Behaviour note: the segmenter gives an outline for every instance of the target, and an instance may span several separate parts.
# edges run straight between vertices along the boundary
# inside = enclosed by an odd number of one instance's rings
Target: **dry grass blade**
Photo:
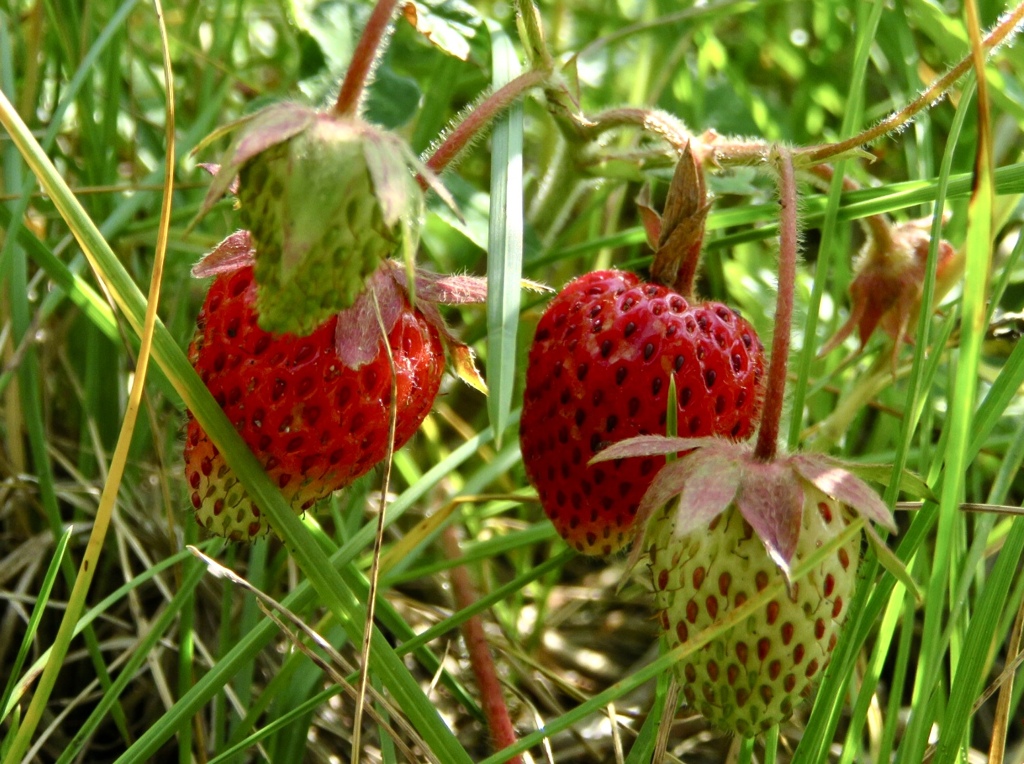
[[[69,721],[95,701],[96,697],[103,692],[99,681],[94,679],[67,701],[63,708],[55,715],[45,729],[38,735],[31,748],[22,760],[26,762],[35,762],[40,760],[41,753],[51,739],[67,728]],[[131,652],[125,650],[109,664],[110,671],[115,671],[130,659]],[[67,656],[68,662],[73,662],[81,658],[81,654],[72,653]]]
[[[339,672],[336,665],[349,675],[356,673],[355,668],[331,644],[293,612],[276,600],[255,587],[243,577],[222,565],[195,547],[187,546],[188,550],[206,565],[212,575],[226,580],[252,594],[256,599],[261,611],[274,621],[289,638],[294,646],[319,667],[352,698],[356,699],[359,693],[346,676]],[[370,685],[365,691],[385,710],[428,757],[430,761],[437,761],[429,753],[429,749],[391,702]],[[392,740],[407,756],[409,761],[418,760],[391,724],[373,706],[367,706],[365,712],[390,735]],[[278,612],[311,642],[326,653],[330,660],[326,660],[300,639],[294,635],[286,623],[279,617]]]
[[[387,574],[396,564],[404,559],[420,544],[438,530],[443,523],[447,521],[461,504],[473,499],[457,499],[446,503],[443,507],[430,513],[412,529],[391,546],[387,552],[380,557],[379,564],[379,573]]]
[[[988,513],[1011,516],[1020,516],[1024,515],[1024,507],[1009,505],[974,502],[961,502],[959,508],[962,512],[983,513]],[[905,501],[895,503],[895,509],[905,511],[917,511],[922,509],[925,503],[921,501]]]
[[[18,761],[23,757],[41,720],[73,637],[75,627],[84,609],[90,585],[97,570],[124,473],[145,385],[156,320],[170,225],[175,161],[175,123],[173,75],[168,49],[168,42],[162,7],[159,0],[154,0],[161,39],[166,98],[166,105],[164,184],[153,266],[139,354],[128,402],[90,536],[80,566],[68,604],[53,644],[51,656],[41,676],[24,720],[8,751],[8,761]],[[74,231],[76,224],[68,221]]]
[[[618,722],[617,721],[617,715],[614,703],[609,703],[607,710],[607,714],[610,722],[612,742],[616,764],[623,764],[624,760],[624,751]]]
[[[1014,655],[1013,659],[975,700],[972,706],[970,715],[973,717],[996,692],[1000,692],[1000,707],[1004,702],[1004,696],[1012,696],[1014,676],[1024,663],[1024,653],[1021,649],[1021,622],[1024,617],[1024,603],[1022,605],[1015,620],[1014,631],[1008,646],[1008,654]],[[999,758],[990,758],[987,764],[997,764],[1005,754],[1005,735],[1001,738],[996,734],[1001,726],[1004,733],[1006,728],[1005,709],[1001,709],[1002,717],[996,716],[996,727],[993,731],[991,752],[993,756],[998,753]],[[938,748],[937,744],[931,744],[927,749],[923,758],[925,762],[931,761]]]
[[[1001,685],[992,734],[992,740],[989,752],[989,764],[1003,764],[1006,752],[1006,741],[1010,720],[1011,708],[1013,700],[1013,687],[1016,670],[1024,657],[1024,653],[1021,649],[1022,635],[1024,628],[1024,602],[1018,610],[1013,629],[1007,647],[1007,654],[1015,656],[1011,667],[1007,667],[998,679],[1003,680]]]
[[[332,664],[321,657],[310,647],[290,631],[287,626],[267,604],[260,597],[258,604],[260,610],[278,625],[282,632],[287,635],[294,646],[336,682],[349,695],[354,698],[358,697],[357,690],[336,670]],[[412,750],[403,740],[392,725],[372,706],[367,706],[364,712],[388,734],[393,744],[400,749],[408,761],[415,761],[416,757]],[[322,649],[329,650],[335,661],[342,661],[341,665],[347,665],[343,658],[318,634],[302,624],[300,629]],[[387,701],[372,687],[371,693],[379,704]],[[392,708],[388,713],[400,722],[405,718]],[[287,613],[294,623],[302,623],[284,607],[281,611]],[[419,747],[425,751],[430,750],[420,742]],[[405,726],[406,732],[413,732],[412,727]],[[437,760],[430,756],[432,762]]]
[[[678,707],[679,683],[673,674],[666,695],[654,753],[652,757],[652,764],[662,764],[665,760],[668,744],[672,729],[672,723]]]
[[[386,510],[394,452],[397,422],[397,371],[376,294],[371,291],[375,315],[381,332],[382,345],[387,356],[390,372],[390,396],[387,452],[384,461],[384,474],[381,490],[371,564],[366,619],[361,650],[361,662],[353,728],[353,761],[359,761],[362,719],[368,685],[371,642],[380,567],[381,550],[385,526]],[[406,236],[405,247],[409,247],[409,240]]]

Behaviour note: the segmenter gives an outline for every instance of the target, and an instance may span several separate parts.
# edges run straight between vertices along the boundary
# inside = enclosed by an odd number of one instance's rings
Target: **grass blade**
[[[72,529],[68,528],[58,540],[45,575],[37,595],[21,646],[13,664],[9,678],[2,697],[0,697],[0,720],[6,715],[2,710],[7,708],[13,698],[18,679],[36,634],[37,629],[46,609],[51,592],[72,534]]]
[[[492,139],[491,167],[490,220],[487,270],[488,286],[487,311],[487,362],[486,379],[489,390],[488,411],[497,447],[501,445],[502,436],[508,426],[515,375],[516,357],[516,339],[519,316],[523,245],[523,106],[517,102],[495,121]],[[499,27],[492,25],[493,87],[497,89],[520,74],[518,58],[511,41]]]

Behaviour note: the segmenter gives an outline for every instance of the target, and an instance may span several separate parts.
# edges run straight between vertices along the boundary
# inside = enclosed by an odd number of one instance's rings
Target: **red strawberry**
[[[539,494],[544,509],[561,535],[581,553],[609,554],[623,547],[632,537],[638,503],[664,460],[661,456],[589,467],[588,462],[604,445],[634,436],[665,433],[670,376],[676,379],[679,434],[692,436],[719,435],[742,440],[753,432],[761,406],[760,382],[764,369],[763,348],[750,324],[719,302],[690,305],[683,297],[663,286],[645,283],[631,273],[599,270],[574,280],[552,301],[539,324],[529,357],[520,436],[525,470]]]
[[[306,337],[270,334],[257,326],[256,289],[251,265],[218,276],[210,289],[198,319],[197,333],[189,349],[190,361],[251,449],[296,510],[306,510],[321,498],[367,472],[387,454],[392,370],[379,342],[372,359],[358,368],[345,367],[336,351],[337,318],[336,314]],[[237,539],[253,538],[266,532],[269,525],[196,420],[189,413],[185,451],[186,473],[197,518],[210,532]],[[438,391],[444,367],[444,353],[438,329],[405,302],[388,336],[397,375],[398,399],[396,449],[411,437],[430,409]]]

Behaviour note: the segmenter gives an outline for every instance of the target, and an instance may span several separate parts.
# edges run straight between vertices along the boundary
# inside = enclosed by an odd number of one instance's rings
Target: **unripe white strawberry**
[[[895,530],[891,514],[872,489],[840,462],[824,455],[796,454],[761,462],[750,446],[717,439],[664,438],[649,436],[616,443],[598,456],[602,461],[694,450],[666,466],[655,477],[638,510],[637,525],[647,529],[633,556],[647,552],[659,615],[669,646],[675,649],[714,626],[774,583],[784,582],[786,587],[741,622],[723,630],[675,666],[685,700],[717,727],[749,737],[787,719],[828,663],[853,595],[859,560],[861,534],[853,533],[798,580],[790,580],[791,571],[824,546],[834,543],[859,515]],[[864,530],[877,541],[869,523]]]
[[[803,578],[771,600],[765,608],[675,665],[685,700],[715,725],[748,737],[790,717],[795,703],[811,686],[828,662],[852,596],[860,554],[859,536],[854,536]],[[673,502],[655,515],[648,530],[650,565],[660,619],[670,648],[678,646],[784,576],[766,552],[764,544],[734,504],[704,527],[678,537],[674,533],[677,508]],[[805,488],[801,532],[793,559],[794,565],[845,530],[850,517],[839,503],[809,485]]]
[[[239,131],[215,177],[204,206],[207,210],[231,185],[237,174],[242,223],[250,231],[256,254],[257,307],[262,330],[306,335],[330,316],[351,306],[364,288],[367,279],[384,261],[399,252],[405,240],[407,254],[415,251],[425,198],[415,178],[418,173],[443,194],[443,190],[400,137],[357,118],[288,103],[274,105],[253,116]]]

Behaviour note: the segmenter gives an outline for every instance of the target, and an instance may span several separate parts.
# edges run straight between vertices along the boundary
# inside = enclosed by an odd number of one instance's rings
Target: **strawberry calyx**
[[[373,360],[379,351],[382,336],[389,335],[407,305],[414,302],[426,321],[437,329],[457,375],[476,390],[486,393],[486,385],[475,364],[473,350],[452,333],[437,306],[481,303],[486,301],[487,283],[485,278],[463,274],[441,275],[416,267],[411,285],[405,264],[393,259],[383,261],[367,279],[364,287],[351,306],[337,312],[338,321],[335,336],[335,347],[340,361],[348,368],[357,369]],[[249,231],[241,230],[230,234],[192,268],[191,274],[198,279],[234,271],[253,264],[256,257],[256,250]]]
[[[392,225],[400,219],[407,207],[405,180],[396,170],[400,162],[415,170],[423,182],[457,213],[453,199],[436,174],[427,168],[401,138],[359,118],[320,110],[292,102],[284,102],[269,106],[222,129],[212,138],[235,129],[241,129],[227,150],[221,163],[204,163],[199,166],[215,175],[201,208],[201,214],[207,213],[225,193],[238,193],[238,171],[248,162],[263,153],[296,137],[319,122],[329,124],[343,137],[362,140],[364,157],[373,180],[375,193],[382,207],[386,224]]]
[[[801,453],[777,456],[768,462],[758,459],[750,445],[717,438],[683,438],[651,435],[631,438],[611,445],[592,458],[591,463],[628,458],[685,453],[682,457],[663,466],[654,477],[638,508],[637,523],[641,535],[634,545],[630,563],[634,565],[645,547],[643,535],[649,520],[658,509],[677,497],[679,508],[675,518],[674,535],[681,537],[707,525],[734,504],[764,544],[766,551],[787,579],[799,538],[804,502],[804,486],[810,485],[844,505],[855,515],[876,523],[893,532],[897,530],[892,514],[873,489],[854,473],[851,465],[828,455]]]
[[[255,251],[250,232],[246,230],[239,230],[229,235],[223,240],[210,252],[201,258],[191,269],[191,275],[196,278],[206,278],[234,271],[254,263]]]
[[[415,304],[426,320],[438,330],[457,374],[468,384],[486,394],[486,386],[474,363],[472,349],[452,334],[437,306],[481,303],[486,301],[487,279],[463,274],[442,276],[419,268],[415,269],[411,290],[406,265],[395,260],[385,260],[369,279],[366,290],[360,294],[353,306],[340,312],[336,335],[336,348],[342,363],[355,369],[374,357],[381,332],[376,320],[376,310],[380,311],[380,321],[385,333],[389,332],[399,317],[404,305],[415,297]]]

